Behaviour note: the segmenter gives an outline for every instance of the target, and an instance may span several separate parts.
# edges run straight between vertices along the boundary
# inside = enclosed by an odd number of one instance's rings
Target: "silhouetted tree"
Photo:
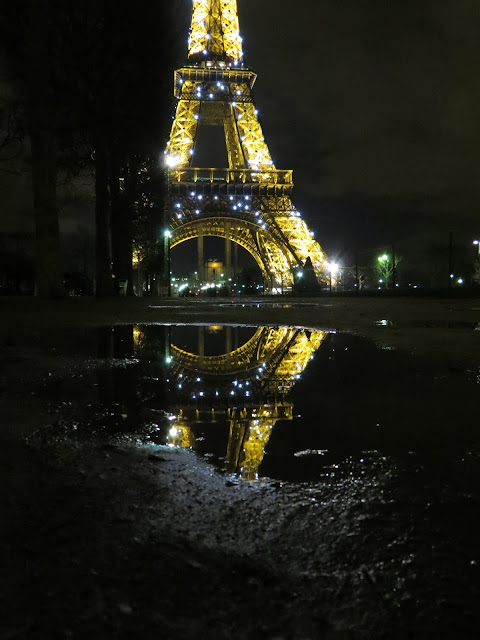
[[[480,285],[480,258],[477,258],[476,262],[475,263],[473,277],[473,282],[478,285]]]
[[[397,255],[393,260],[393,258],[390,254],[382,254],[382,256],[375,258],[374,267],[378,282],[387,288],[393,284],[392,280],[393,280],[394,269],[397,270],[400,259]]]
[[[31,137],[37,246],[37,290],[39,295],[54,296],[61,294],[61,279],[56,182],[58,166],[74,172],[78,166],[93,165],[95,179],[96,221],[96,282],[98,295],[108,295],[113,292],[112,265],[114,255],[118,275],[124,275],[132,252],[132,222],[142,197],[143,170],[149,159],[160,156],[171,108],[170,72],[174,65],[176,32],[172,27],[177,1],[160,3],[142,0],[119,7],[113,0],[85,0],[81,3],[64,3],[60,0],[19,0],[17,4],[0,8],[0,36],[5,35],[3,42],[18,94],[28,105],[28,129]],[[112,253],[112,217],[115,221],[114,237],[116,246]]]

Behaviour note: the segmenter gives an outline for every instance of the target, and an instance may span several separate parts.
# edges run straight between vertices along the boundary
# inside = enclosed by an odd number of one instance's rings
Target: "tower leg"
[[[205,327],[201,326],[199,327],[198,328],[198,354],[200,358],[204,358],[205,352]]]
[[[232,242],[226,237],[225,244],[225,274],[227,277],[232,277]]]
[[[234,327],[233,345],[233,349],[235,350],[238,349],[239,345],[239,329],[238,327]]]
[[[237,276],[238,272],[238,249],[239,245],[235,242],[233,247],[233,273],[229,276],[233,278]]]
[[[232,344],[232,327],[230,326],[226,326],[225,329],[225,351],[226,355],[231,353],[233,349]]]
[[[200,284],[205,280],[204,265],[205,267],[204,256],[204,238],[203,233],[198,236],[197,242],[198,254],[198,273]]]

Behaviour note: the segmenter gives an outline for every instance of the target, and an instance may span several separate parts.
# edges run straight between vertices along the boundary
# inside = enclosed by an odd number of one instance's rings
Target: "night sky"
[[[254,95],[266,139],[278,169],[294,169],[294,201],[327,252],[341,255],[394,242],[413,245],[435,241],[447,243],[450,229],[466,244],[480,234],[478,208],[480,192],[480,3],[476,0],[298,0],[238,0],[246,64],[259,74]],[[185,54],[192,1],[175,0],[179,7]],[[2,188],[10,206],[25,199]],[[159,140],[159,155],[166,141]]]
[[[460,234],[480,234],[479,205],[480,197],[480,3],[476,0],[407,0],[400,3],[378,0],[262,0],[239,0],[239,10],[247,63],[259,73],[255,95],[266,137],[278,168],[294,168],[295,201],[327,249],[342,251],[344,244],[366,246],[369,241],[390,242],[453,230]]]

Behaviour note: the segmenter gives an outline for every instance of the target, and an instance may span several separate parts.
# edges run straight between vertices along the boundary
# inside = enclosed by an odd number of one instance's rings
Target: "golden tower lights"
[[[271,435],[278,420],[293,421],[293,405],[288,395],[307,367],[315,352],[319,349],[327,334],[319,330],[308,330],[291,327],[259,327],[254,334],[246,343],[230,352],[214,356],[208,356],[191,353],[173,344],[169,345],[171,377],[182,381],[182,386],[189,388],[188,380],[197,379],[202,390],[197,392],[207,403],[202,410],[196,402],[188,401],[189,393],[177,392],[175,397],[177,404],[168,408],[172,413],[169,428],[169,443],[178,447],[195,447],[195,440],[192,429],[195,425],[215,423],[220,417],[208,402],[212,388],[230,387],[233,394],[226,410],[229,427],[229,436],[226,457],[228,470],[250,480],[256,478]],[[224,391],[221,397],[230,397]],[[242,389],[245,395],[240,399]],[[216,398],[216,403],[223,404]]]
[[[168,214],[172,236],[171,248],[186,240],[207,236],[217,236],[239,244],[253,256],[273,291],[293,284],[295,269],[301,269],[310,256],[317,278],[325,278],[324,269],[325,255],[292,203],[291,194],[293,186],[292,170],[276,170],[265,141],[252,96],[252,91],[257,75],[243,65],[242,40],[240,36],[236,0],[193,0],[192,20],[188,45],[188,64],[175,72],[175,94],[178,102],[165,155],[169,184]],[[223,127],[228,159],[228,168],[195,167],[194,153],[199,123]]]

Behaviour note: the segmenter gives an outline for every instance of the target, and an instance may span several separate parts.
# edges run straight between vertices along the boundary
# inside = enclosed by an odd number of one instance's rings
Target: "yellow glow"
[[[234,109],[235,119],[240,137],[240,141],[248,167],[255,170],[264,171],[269,169],[274,170],[275,168],[268,147],[265,143],[261,126],[258,120],[255,107],[252,102],[248,102],[240,101],[240,98],[246,99],[250,99],[250,89],[248,84],[238,84],[232,83],[232,92],[236,99],[231,103]],[[258,180],[262,179],[259,175]]]
[[[166,163],[169,168],[181,166],[188,166],[191,160],[197,128],[197,123],[200,106],[200,101],[184,99],[181,98],[177,106],[175,118],[172,127],[169,140],[166,151]],[[194,89],[194,83],[189,82],[185,82],[182,88],[182,94],[186,95]]]
[[[225,381],[225,375],[229,377],[235,390],[231,406],[225,411],[231,427],[226,455],[228,470],[250,480],[256,479],[270,436],[278,420],[293,420],[293,406],[287,396],[327,335],[323,331],[298,329],[291,327],[260,327],[245,344],[227,353],[216,356],[198,355],[181,349],[175,345],[169,345],[175,371],[197,372],[198,380],[219,376],[219,388]],[[197,405],[178,409],[169,426],[167,442],[170,446],[193,447],[195,443],[190,421],[197,422],[200,416]],[[254,385],[258,374],[261,391],[260,397],[250,393],[249,377]],[[215,421],[215,413],[212,409],[212,421]],[[243,398],[240,405],[235,398]]]
[[[142,330],[138,326],[134,326],[133,329],[133,337],[134,345],[137,347],[141,347],[143,344],[145,339],[145,335]]]
[[[278,393],[278,386],[282,386],[282,393],[286,393],[293,385],[290,379],[302,373],[308,364],[313,354],[320,346],[326,336],[325,332],[317,330],[306,331],[290,327],[260,327],[247,343],[229,353],[216,356],[201,356],[184,350],[175,345],[171,345],[172,360],[181,368],[198,371],[200,376],[207,375],[228,375],[262,367],[262,373],[268,370],[269,374],[269,392]]]
[[[240,476],[247,480],[254,480],[258,478],[258,471],[265,454],[265,450],[276,422],[276,420],[266,419],[251,421],[231,421],[230,438],[234,443],[236,437],[241,436],[243,443],[237,459],[231,458],[233,452],[236,447],[230,447],[227,457],[231,469],[236,471]]]
[[[183,422],[182,422],[180,418],[176,418],[168,432],[167,439],[167,445],[172,447],[185,448],[193,448],[195,440],[191,428]]]
[[[137,247],[139,248],[134,249],[132,255],[132,266],[135,267],[143,260],[143,251],[142,247]]]
[[[188,46],[189,50],[189,57],[197,55],[205,55],[205,60],[211,57],[220,58],[227,58],[234,62],[239,62],[243,59],[242,42],[239,31],[239,23],[237,13],[237,0],[194,0],[191,27]]]
[[[180,162],[180,156],[168,155],[166,157],[166,163],[168,167],[172,168],[177,166]]]
[[[293,183],[291,170],[279,171],[274,164],[260,124],[251,91],[256,79],[255,73],[242,67],[236,68],[231,62],[239,62],[243,55],[239,30],[236,0],[194,0],[189,45],[189,57],[206,54],[204,66],[196,60],[175,73],[175,94],[179,100],[166,151],[165,159],[172,193],[178,186],[179,193],[187,194],[192,185],[202,185],[207,200],[210,188],[237,185],[242,189],[259,189],[261,203],[257,218],[244,208],[240,216],[238,209],[228,217],[231,207],[226,195],[215,196],[224,207],[221,214],[204,217],[202,207],[192,207],[191,203],[182,203],[181,215],[177,212],[172,219],[171,249],[183,242],[202,236],[216,236],[237,243],[253,256],[272,292],[280,293],[294,284],[294,272],[310,258],[318,280],[327,282],[325,267],[326,256],[291,200]],[[224,127],[229,168],[196,168],[194,164],[194,152],[199,123]]]

